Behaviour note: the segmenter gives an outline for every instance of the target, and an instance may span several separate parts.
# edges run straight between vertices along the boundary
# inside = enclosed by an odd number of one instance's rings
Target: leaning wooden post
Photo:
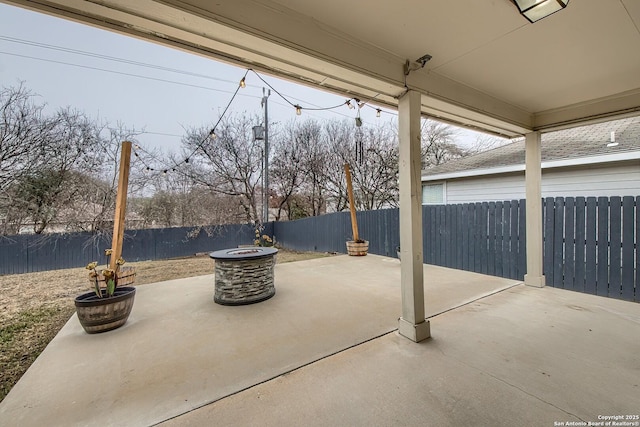
[[[359,237],[355,206],[353,194],[352,182],[351,178],[350,167],[348,163],[345,163],[344,167],[346,175],[347,187],[351,218],[352,229],[353,235],[353,241],[360,241]]]
[[[110,260],[110,268],[116,270],[116,261],[121,257],[125,224],[126,203],[130,166],[130,162],[132,143],[129,141],[122,141],[122,147],[119,168],[119,174],[115,212],[112,245],[112,254]]]

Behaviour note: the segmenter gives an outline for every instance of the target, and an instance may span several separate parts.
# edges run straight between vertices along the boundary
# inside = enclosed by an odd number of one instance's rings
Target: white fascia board
[[[548,161],[541,164],[542,169],[548,169],[575,166],[594,164],[609,163],[640,159],[640,151],[636,152],[629,152],[587,157]],[[513,165],[490,168],[468,170],[424,176],[421,177],[422,182],[428,182],[477,176],[494,175],[515,172],[521,172],[525,171],[525,164]]]

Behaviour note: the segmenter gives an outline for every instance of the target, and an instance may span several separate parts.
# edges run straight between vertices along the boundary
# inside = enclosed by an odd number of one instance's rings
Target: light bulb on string
[[[295,105],[296,111],[296,115],[301,115],[302,111],[302,107],[299,105]]]
[[[246,86],[245,77],[244,77],[240,80],[239,84],[240,88],[245,88]]]
[[[352,109],[355,107],[351,104],[350,100],[348,100],[344,103],[350,108],[348,109]]]
[[[377,118],[381,117],[381,109],[376,109],[376,117],[379,117]]]
[[[209,133],[209,137],[212,141],[213,140],[218,136],[215,133],[215,129],[212,129]]]

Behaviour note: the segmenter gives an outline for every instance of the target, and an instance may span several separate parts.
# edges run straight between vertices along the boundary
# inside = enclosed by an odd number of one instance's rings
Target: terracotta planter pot
[[[136,291],[136,287],[117,287],[113,296],[100,298],[93,292],[89,292],[81,295],[75,298],[75,304],[78,318],[85,331],[90,334],[105,332],[115,329],[125,324],[129,316],[133,306]],[[103,295],[107,292],[103,289]]]
[[[347,241],[346,243],[348,255],[353,256],[367,256],[369,243],[368,241],[359,242],[353,241]]]

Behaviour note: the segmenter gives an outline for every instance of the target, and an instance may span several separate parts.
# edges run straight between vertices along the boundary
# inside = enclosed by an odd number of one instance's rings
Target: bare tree
[[[325,189],[327,193],[327,198],[331,205],[331,210],[338,211],[342,211],[348,208],[348,202],[346,180],[344,168],[344,163],[352,163],[355,158],[355,127],[349,122],[343,120],[327,122],[324,127],[327,143],[328,156]]]
[[[189,176],[194,184],[205,187],[216,193],[232,197],[237,200],[242,209],[245,221],[250,222],[261,221],[261,216],[257,208],[258,204],[262,174],[262,165],[263,147],[261,143],[253,139],[252,126],[260,121],[257,117],[244,114],[227,116],[221,121],[215,131],[215,138],[204,128],[189,130],[187,135],[183,140],[183,146],[186,154],[193,153],[189,163],[179,171]]]
[[[35,95],[26,89],[22,83],[17,87],[0,88],[0,191],[6,190],[21,174],[26,173],[42,161],[45,155],[48,136],[48,123],[43,120],[42,111],[45,104],[36,104],[33,99]]]
[[[451,160],[464,157],[468,155],[467,151],[455,144],[455,140],[457,136],[457,129],[452,126],[428,119],[422,120],[421,129],[422,147],[421,151],[422,157],[422,167],[423,169],[444,163]]]
[[[270,178],[272,185],[270,189],[274,196],[274,203],[277,208],[276,221],[281,220],[285,211],[288,219],[293,219],[292,215],[294,208],[299,206],[299,202],[295,196],[300,190],[304,180],[305,174],[302,167],[303,149],[301,145],[297,143],[297,127],[295,122],[290,122],[279,136],[271,139],[273,148],[272,152],[273,158],[270,162]]]
[[[60,209],[73,203],[77,195],[77,186],[73,185],[74,170],[90,170],[96,163],[93,154],[98,142],[94,124],[84,114],[69,108],[59,110],[55,115],[43,120],[47,131],[44,143],[46,147],[46,155],[41,163],[31,167],[29,171],[24,173],[15,187],[15,201],[14,208],[18,209],[27,215],[33,225],[33,232],[39,234],[45,231],[49,224],[59,219]]]
[[[90,154],[90,158],[85,160],[85,168],[81,168],[81,173],[85,176],[84,180],[74,182],[73,186],[76,190],[76,195],[64,221],[68,229],[94,232],[99,235],[111,233],[113,228],[113,215],[115,208],[122,142],[127,140],[136,144],[135,137],[139,132],[134,129],[129,129],[121,122],[112,127],[107,123],[94,123],[93,128],[96,140]],[[144,165],[135,157],[131,160],[128,194],[140,194],[148,184],[148,180],[144,175]],[[127,212],[132,209],[128,205]]]
[[[327,184],[327,191],[331,194],[332,208],[338,211],[345,210],[348,206],[344,168],[345,163],[350,164],[356,208],[366,210],[397,206],[398,202],[398,158],[397,135],[393,127],[388,123],[373,127],[355,127],[349,121],[329,123],[325,128],[328,136],[331,160],[331,171],[328,175]]]
[[[35,95],[28,90],[22,83],[17,87],[4,87],[0,89],[0,234],[13,234],[18,232],[27,214],[15,208],[17,202],[15,193],[17,182],[41,164],[45,156],[48,130],[49,123],[44,122],[41,114],[45,104],[38,104],[34,102]]]
[[[288,218],[319,215],[327,210],[341,211],[348,207],[344,166],[345,162],[351,164],[357,205],[358,209],[375,209],[383,207],[397,206],[398,193],[397,178],[397,138],[390,127],[385,125],[375,127],[357,128],[349,121],[331,121],[322,126],[314,120],[288,125],[285,139],[280,142],[281,146],[276,149],[273,164],[278,165],[275,171],[280,207],[288,213]]]
[[[509,139],[499,137],[487,134],[480,134],[477,135],[473,144],[469,147],[468,152],[470,154],[474,154],[496,148],[511,142]]]
[[[389,127],[381,127],[370,128],[361,135],[362,140],[355,142],[360,143],[359,156],[352,163],[354,186],[356,190],[357,209],[370,210],[398,206],[399,195],[398,178],[398,148],[396,134],[391,132]]]
[[[327,200],[325,183],[328,176],[328,168],[330,159],[328,153],[327,146],[322,134],[322,128],[319,123],[313,120],[308,120],[298,125],[295,131],[295,144],[300,148],[300,165],[304,173],[304,178],[301,184],[300,196],[304,199],[307,212],[307,216],[317,216],[325,212]]]

